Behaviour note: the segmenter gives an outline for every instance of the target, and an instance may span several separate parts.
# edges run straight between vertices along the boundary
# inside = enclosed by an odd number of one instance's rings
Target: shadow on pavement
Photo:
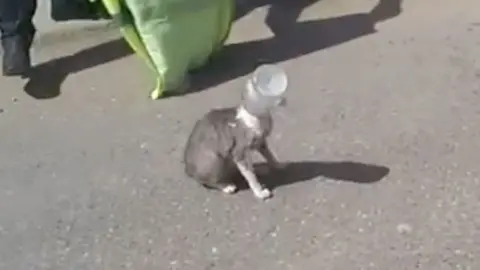
[[[238,10],[236,18],[240,18],[259,6],[271,5],[265,22],[276,36],[267,39],[228,45],[216,56],[212,60],[210,64],[194,72],[191,92],[197,92],[251,73],[260,63],[274,63],[288,60],[349,41],[363,36],[375,33],[375,24],[382,21],[395,17],[401,13],[401,0],[380,0],[371,12],[353,14],[313,21],[297,22],[298,17],[305,8],[319,0],[238,0]],[[49,61],[34,68],[24,89],[31,96],[38,99],[45,99],[57,97],[60,93],[61,85],[69,74],[79,72],[129,55],[133,52],[122,39],[119,39],[86,49],[72,55]]]
[[[275,9],[288,9],[288,17],[282,19],[288,21],[295,23],[298,18],[303,10],[313,4],[322,0],[236,0],[236,9],[235,20],[238,20],[245,16],[254,10],[261,7],[266,6],[270,6],[270,10],[273,13],[269,13],[267,16],[275,13]]]
[[[300,182],[309,181],[319,177],[335,180],[363,184],[374,183],[380,181],[389,174],[390,169],[384,166],[370,164],[366,164],[348,161],[336,162],[326,162],[306,161],[304,162],[296,162],[290,163],[283,169],[266,174],[257,173],[263,184],[272,189]],[[246,182],[238,174],[235,180],[241,190],[247,189]],[[265,168],[267,165],[263,163],[255,166],[257,171],[261,171],[262,167]]]
[[[296,22],[303,9],[317,1],[309,0],[296,1],[292,0],[272,0],[270,1],[261,1],[256,5],[247,5],[238,16],[242,16],[259,5],[271,4],[266,20],[268,26],[274,34],[272,38],[228,45],[213,59],[211,64],[196,73],[193,81],[194,91],[201,91],[211,87],[251,73],[260,64],[275,63],[292,59],[347,42],[376,32],[375,24],[396,17],[401,13],[402,0],[382,0],[369,12],[352,14],[312,21]],[[251,2],[256,0],[243,0]]]
[[[61,91],[61,86],[66,78],[70,75],[99,65],[125,57],[133,53],[124,39],[117,39],[97,46],[85,49],[73,54],[49,61],[34,67],[24,88],[25,92],[36,99],[47,99],[54,98],[60,95]]]

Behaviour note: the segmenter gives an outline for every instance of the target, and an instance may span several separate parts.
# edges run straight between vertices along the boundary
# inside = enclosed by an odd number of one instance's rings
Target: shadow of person
[[[24,91],[31,96],[37,99],[48,99],[57,97],[60,93],[61,86],[65,79],[71,74],[78,72],[112,61],[125,57],[133,53],[126,42],[122,39],[117,39],[112,41],[82,50],[74,54],[52,60],[34,67],[28,77],[28,81],[24,87]]]
[[[293,22],[295,22],[303,10],[313,4],[322,0],[236,0],[235,3],[236,5],[235,20],[238,20],[245,16],[254,10],[261,7],[269,5],[270,9],[280,6],[289,10],[288,15],[289,16],[283,19],[286,20],[291,21],[293,17]]]
[[[272,38],[228,45],[224,49],[218,56],[213,59],[211,64],[203,69],[198,71],[193,77],[194,82],[192,91],[200,91],[245,75],[250,73],[260,64],[275,63],[292,59],[347,42],[376,32],[375,25],[380,22],[396,17],[401,13],[401,6],[402,0],[382,0],[369,12],[352,14],[312,21],[296,22],[298,16],[302,8],[290,8],[295,5],[295,1],[289,1],[287,5],[284,0],[279,4],[272,4],[265,22],[274,34]],[[305,3],[299,6],[304,7]]]
[[[290,163],[284,168],[280,170],[275,170],[264,175],[260,171],[267,166],[265,163],[257,164],[255,169],[261,182],[271,189],[300,182],[309,181],[319,177],[335,180],[363,184],[374,183],[379,181],[386,177],[390,171],[388,167],[370,164],[365,164],[351,161],[331,162],[303,161],[305,162],[294,162]],[[235,181],[240,190],[248,189],[246,183],[241,176],[237,173]]]

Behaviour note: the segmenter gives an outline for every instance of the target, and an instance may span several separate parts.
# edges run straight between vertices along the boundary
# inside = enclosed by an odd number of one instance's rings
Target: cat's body
[[[279,164],[267,145],[267,138],[270,134],[272,129],[272,118],[269,112],[260,116],[252,115],[242,107],[212,110],[197,122],[189,138],[184,152],[185,172],[204,186],[221,190],[226,193],[232,193],[236,191],[236,187],[232,180],[232,176],[239,171],[246,180],[249,186],[257,197],[264,199],[271,196],[271,192],[260,184],[253,170],[252,154],[256,151],[263,155],[271,166],[278,167]]]

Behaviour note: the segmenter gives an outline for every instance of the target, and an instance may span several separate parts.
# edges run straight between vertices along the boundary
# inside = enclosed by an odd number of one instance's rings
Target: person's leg
[[[30,56],[30,48],[32,44],[35,33],[35,29],[32,21],[37,5],[36,0],[0,0],[0,22],[1,42],[3,49],[3,74],[7,76],[14,76],[25,75],[31,67]]]

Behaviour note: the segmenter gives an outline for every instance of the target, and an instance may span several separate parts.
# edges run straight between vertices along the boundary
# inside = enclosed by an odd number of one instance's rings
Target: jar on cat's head
[[[288,83],[287,76],[283,70],[273,65],[262,65],[255,70],[252,77],[248,80],[243,98],[243,105],[248,112],[255,115],[261,115],[266,113],[275,107],[285,103],[285,99],[284,95],[286,91]]]

